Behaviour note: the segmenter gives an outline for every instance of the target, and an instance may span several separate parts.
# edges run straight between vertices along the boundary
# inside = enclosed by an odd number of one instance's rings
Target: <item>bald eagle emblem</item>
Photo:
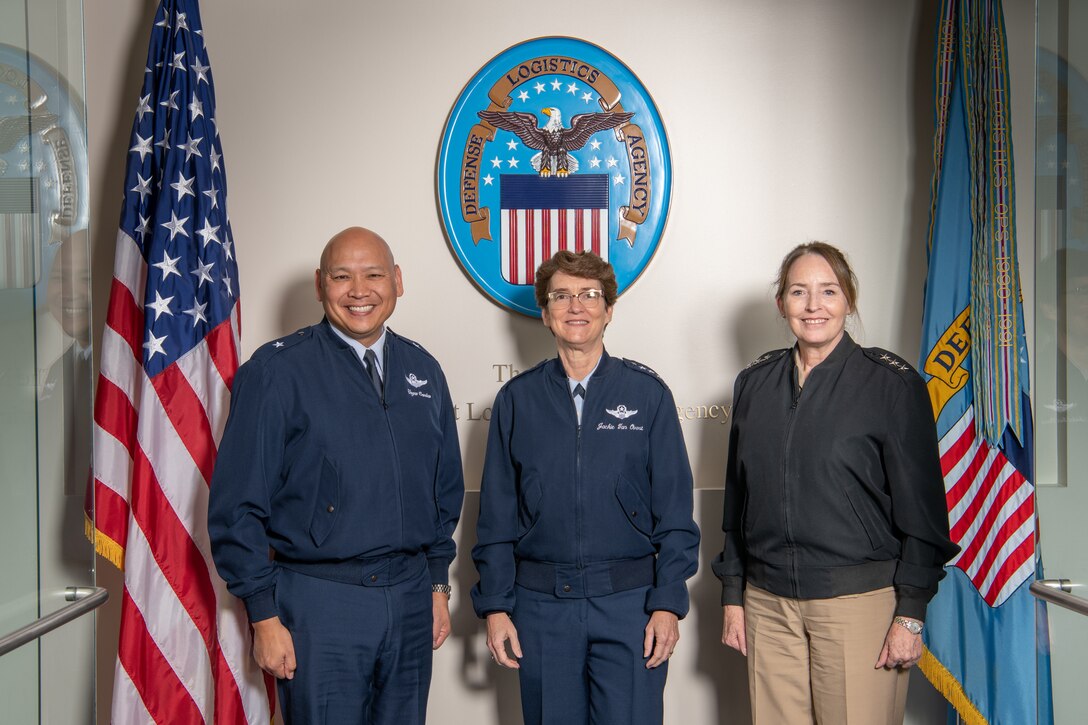
[[[406,381],[414,388],[419,388],[427,384],[428,380],[420,380],[414,373],[410,373],[410,374],[406,376]]]
[[[542,178],[550,176],[565,177],[578,171],[578,161],[569,153],[582,148],[595,133],[619,127],[628,123],[634,114],[629,112],[576,114],[571,119],[571,128],[563,128],[561,111],[553,106],[541,110],[549,118],[545,126],[538,126],[536,116],[530,113],[501,111],[478,111],[478,117],[497,128],[515,133],[527,147],[539,151],[529,161]]]
[[[623,420],[637,414],[638,410],[629,410],[625,405],[621,404],[614,410],[606,409],[607,413],[620,420]]]

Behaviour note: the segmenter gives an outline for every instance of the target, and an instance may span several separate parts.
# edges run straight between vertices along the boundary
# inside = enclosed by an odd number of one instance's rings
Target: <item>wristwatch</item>
[[[893,620],[895,624],[897,624],[905,628],[913,635],[918,635],[922,633],[923,629],[923,623],[916,620],[907,618],[900,616],[896,616]]]
[[[432,593],[440,593],[445,594],[448,598],[451,594],[452,589],[449,584],[444,584],[432,583]]]

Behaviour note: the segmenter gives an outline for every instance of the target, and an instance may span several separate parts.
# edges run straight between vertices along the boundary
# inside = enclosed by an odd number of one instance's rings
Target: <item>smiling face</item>
[[[612,319],[613,308],[601,297],[595,307],[588,307],[578,298],[572,299],[569,307],[554,310],[551,301],[542,308],[542,317],[544,324],[554,333],[558,347],[585,352],[593,352],[603,348],[603,336],[605,327]],[[556,272],[549,281],[548,292],[565,291],[575,295],[590,289],[602,289],[602,284],[600,280],[572,276],[563,272]]]
[[[404,294],[400,269],[395,265],[391,251],[383,239],[371,231],[357,227],[345,230],[331,239],[322,254],[321,267],[315,271],[315,288],[329,322],[343,333],[369,347],[382,335],[385,322],[394,311],[397,298]]]
[[[87,234],[86,230],[79,230],[63,241],[54,259],[50,274],[47,292],[49,310],[65,332],[85,346],[90,343],[91,315],[91,268]]]
[[[777,302],[779,311],[786,320],[797,339],[801,353],[816,353],[822,358],[834,348],[842,337],[846,318],[853,310],[831,265],[820,254],[808,253],[800,256],[791,264],[786,277],[784,289]]]

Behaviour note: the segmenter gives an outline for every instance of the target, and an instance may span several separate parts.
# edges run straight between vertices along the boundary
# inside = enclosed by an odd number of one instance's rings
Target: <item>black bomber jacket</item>
[[[896,614],[924,620],[926,607],[944,573],[943,564],[959,550],[950,540],[943,482],[931,405],[923,380],[911,366],[892,353],[876,348],[860,348],[846,333],[831,354],[809,372],[803,388],[798,387],[794,359],[790,349],[769,352],[744,369],[735,383],[723,514],[724,550],[712,568],[723,583],[722,604],[741,604],[746,582],[777,595],[801,599],[826,598],[869,591],[894,585],[897,595]]]

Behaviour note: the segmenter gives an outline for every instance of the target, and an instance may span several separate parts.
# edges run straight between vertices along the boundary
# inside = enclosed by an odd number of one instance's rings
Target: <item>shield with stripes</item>
[[[494,58],[471,79],[456,102],[444,129],[438,167],[437,187],[443,227],[459,265],[486,296],[509,310],[539,317],[533,287],[536,268],[558,250],[593,251],[613,264],[620,295],[640,276],[659,246],[671,198],[671,162],[665,133],[658,111],[644,86],[625,65],[602,48],[577,39],[552,37],[533,40],[511,47]]]
[[[500,176],[501,220],[501,267],[503,279],[514,285],[533,285],[536,267],[562,249],[573,252],[590,251],[608,260],[608,176],[600,174],[562,178],[542,178],[532,175],[521,174]]]

